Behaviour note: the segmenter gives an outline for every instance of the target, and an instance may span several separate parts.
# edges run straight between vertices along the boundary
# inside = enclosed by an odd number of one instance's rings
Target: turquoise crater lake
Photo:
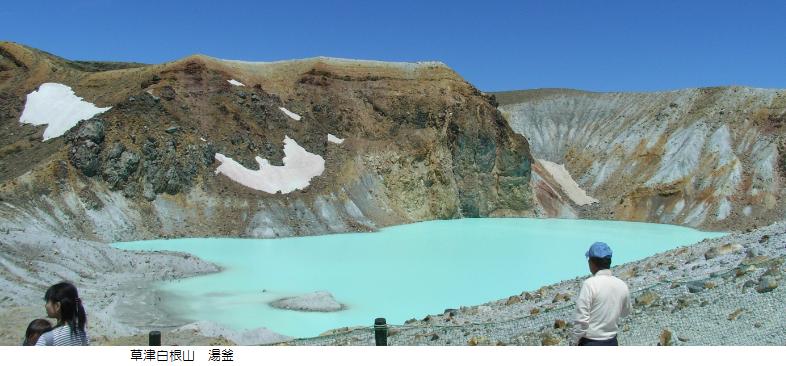
[[[703,232],[679,226],[629,222],[549,219],[495,218],[432,221],[386,228],[377,233],[359,233],[275,239],[246,239],[202,238],[116,243],[115,247],[128,250],[166,250],[187,252],[222,266],[225,270],[219,273],[175,281],[162,282],[152,285],[174,296],[166,308],[181,317],[192,320],[210,320],[238,330],[262,327],[292,337],[311,337],[329,329],[345,326],[370,325],[375,317],[386,317],[389,323],[402,324],[405,320],[441,312],[445,309],[479,304],[589,273],[584,254],[593,241],[606,241],[614,251],[614,264],[638,260],[654,254],[725,234],[714,232]],[[333,313],[299,312],[272,308],[267,303],[283,297],[295,296],[316,291],[328,291],[348,309]]]

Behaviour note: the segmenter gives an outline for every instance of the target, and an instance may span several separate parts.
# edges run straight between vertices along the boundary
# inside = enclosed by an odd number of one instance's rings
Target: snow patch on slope
[[[245,86],[244,84],[234,79],[230,79],[232,80],[227,80],[227,82],[234,86]]]
[[[325,160],[319,155],[310,153],[298,145],[296,141],[286,136],[284,140],[284,152],[285,156],[282,160],[284,166],[273,166],[268,161],[257,156],[255,159],[259,165],[259,170],[251,170],[246,168],[232,159],[218,153],[214,156],[221,164],[216,170],[216,174],[221,173],[236,182],[250,188],[273,194],[280,192],[284,194],[289,193],[297,189],[304,189],[309,185],[311,179],[322,174],[325,167]]]
[[[81,97],[76,96],[70,86],[57,83],[44,83],[37,90],[28,94],[24,109],[20,118],[20,123],[26,123],[36,125],[48,125],[43,135],[43,141],[62,136],[67,131],[76,125],[79,121],[91,118],[110,109],[111,107],[100,108],[89,102],[84,101]]]
[[[340,144],[343,143],[344,139],[343,139],[331,134],[328,134],[327,137],[328,141],[336,144]]]
[[[563,165],[552,162],[546,160],[538,159],[538,161],[560,185],[564,191],[573,202],[579,205],[586,205],[599,202],[598,200],[587,195],[586,191],[580,188]]]
[[[289,117],[297,121],[300,121],[302,117],[299,115],[290,111],[287,109],[283,107],[279,107],[279,109]]]

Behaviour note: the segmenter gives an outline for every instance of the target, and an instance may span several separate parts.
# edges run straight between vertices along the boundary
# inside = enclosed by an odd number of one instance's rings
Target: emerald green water
[[[400,324],[408,319],[441,312],[445,309],[478,304],[507,297],[548,284],[588,274],[585,252],[594,241],[606,241],[614,251],[614,265],[627,262],[724,234],[715,232],[703,232],[679,226],[628,222],[550,219],[497,218],[433,221],[386,228],[376,233],[360,233],[275,239],[241,239],[203,238],[116,243],[116,247],[129,250],[167,250],[187,252],[222,266],[225,270],[219,273],[189,279],[151,284],[173,295],[168,307],[182,317],[194,320],[210,320],[238,329],[249,329],[263,326],[282,334],[297,337],[315,336],[328,329],[345,326],[370,325],[375,317],[386,317],[389,323]],[[328,291],[349,309],[332,313],[298,312],[272,308],[267,304],[275,299],[321,290]]]

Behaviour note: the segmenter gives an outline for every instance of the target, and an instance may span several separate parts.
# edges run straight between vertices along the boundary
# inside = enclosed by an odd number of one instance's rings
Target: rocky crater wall
[[[196,56],[162,65],[117,64],[88,68],[43,52],[12,43],[0,43],[2,109],[0,113],[4,147],[0,159],[0,220],[9,230],[28,228],[105,242],[163,237],[203,236],[272,237],[375,230],[383,226],[434,219],[499,216],[534,216],[536,212],[529,187],[532,163],[526,138],[513,132],[491,98],[476,89],[447,67],[438,63],[388,63],[320,58],[274,63],[243,63]],[[230,158],[250,170],[259,169],[258,158],[274,166],[286,165],[284,137],[325,160],[325,171],[312,179],[307,187],[288,194],[259,192],[216,172],[216,153]],[[42,141],[44,127],[19,123],[27,96],[44,82],[58,83],[71,87],[77,97],[110,110],[78,123],[62,136]],[[344,140],[340,143],[328,140],[329,134]]]
[[[529,139],[533,157],[565,165],[580,187],[599,200],[598,204],[572,208],[581,217],[643,221],[686,225],[706,229],[726,230],[766,225],[783,218],[786,209],[780,198],[783,193],[783,126],[786,114],[786,95],[783,91],[735,87],[723,87],[652,93],[592,93],[567,90],[538,90],[496,94],[497,98],[505,103],[499,107],[514,130]]]

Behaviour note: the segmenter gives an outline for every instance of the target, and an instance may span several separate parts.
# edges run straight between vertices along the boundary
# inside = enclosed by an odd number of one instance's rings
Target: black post
[[[160,331],[151,331],[149,334],[149,346],[161,346],[161,335]]]
[[[388,329],[385,318],[376,318],[374,324],[374,332],[375,334],[376,346],[387,346]]]

